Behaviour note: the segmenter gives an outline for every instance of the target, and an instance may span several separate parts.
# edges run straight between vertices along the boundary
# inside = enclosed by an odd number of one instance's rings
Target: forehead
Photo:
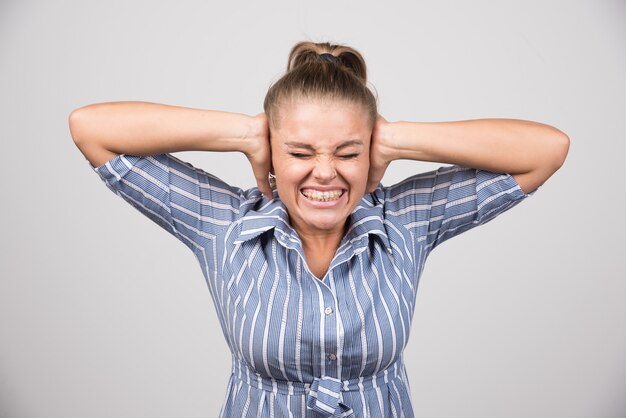
[[[304,143],[321,147],[327,145],[331,146],[338,143],[353,140],[359,140],[365,143],[369,138],[371,131],[368,121],[368,114],[361,106],[353,103],[328,99],[302,99],[291,101],[282,105],[279,109],[279,122],[277,127],[272,130],[272,138],[284,145],[288,143]]]

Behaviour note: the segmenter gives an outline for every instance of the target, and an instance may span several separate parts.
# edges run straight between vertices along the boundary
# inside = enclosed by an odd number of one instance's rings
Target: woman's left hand
[[[389,122],[379,114],[372,132],[372,136],[370,146],[370,166],[368,176],[367,188],[366,190],[369,194],[375,190],[383,177],[388,166],[394,158],[391,154],[390,136],[392,123]]]

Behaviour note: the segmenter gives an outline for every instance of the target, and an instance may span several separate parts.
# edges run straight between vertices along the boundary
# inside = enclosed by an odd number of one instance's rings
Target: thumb
[[[263,161],[251,161],[252,168],[253,172],[259,191],[269,199],[273,198],[272,197],[272,190],[269,183],[269,178],[270,166],[269,162],[261,160]]]
[[[386,168],[370,165],[370,170],[368,174],[367,185],[367,192],[370,193],[377,189],[379,183],[383,176]]]

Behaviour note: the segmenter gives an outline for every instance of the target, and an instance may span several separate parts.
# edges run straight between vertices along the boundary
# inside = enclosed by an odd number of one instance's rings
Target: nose
[[[315,179],[321,182],[328,182],[332,180],[337,176],[336,171],[333,163],[328,160],[324,159],[322,160],[318,160],[315,165],[313,172],[313,175]]]

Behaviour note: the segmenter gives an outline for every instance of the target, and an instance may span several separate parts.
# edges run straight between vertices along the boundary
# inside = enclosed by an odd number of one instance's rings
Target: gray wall
[[[624,160],[626,121],[626,6],[622,0],[422,2],[300,1],[231,2],[121,0],[117,1],[0,1],[0,137],[3,145],[2,162],[0,297],[0,418],[216,417],[225,394],[231,360],[198,264],[187,248],[109,191],[71,141],[67,121],[71,109],[100,101],[139,100],[257,114],[266,90],[284,69],[289,48],[302,38],[347,43],[363,51],[380,98],[380,113],[390,120],[446,121],[486,117],[507,117],[540,121],[560,128],[572,138],[567,163],[532,197],[489,224],[451,240],[432,254],[421,280],[411,339],[405,353],[416,415],[429,418],[474,417],[618,418],[626,416],[626,321]],[[180,153],[180,157],[241,187],[253,187],[253,178],[244,156],[234,154]],[[383,182],[387,184],[438,165],[406,161],[392,164]]]

